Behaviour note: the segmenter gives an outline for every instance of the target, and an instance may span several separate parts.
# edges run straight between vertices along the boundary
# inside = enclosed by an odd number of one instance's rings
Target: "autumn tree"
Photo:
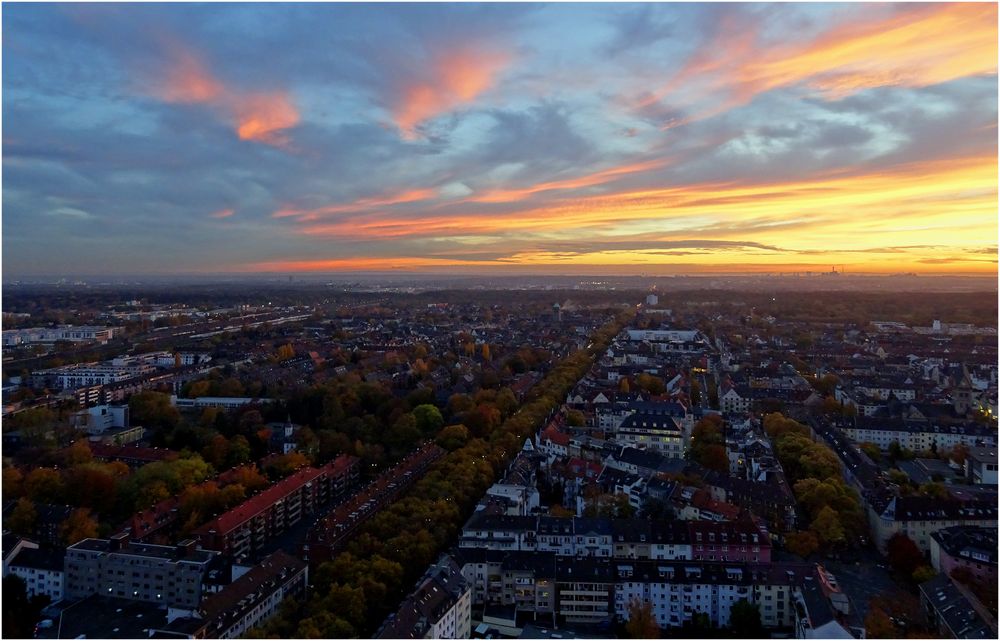
[[[899,636],[889,616],[880,608],[875,606],[871,606],[864,620],[865,633],[867,638],[880,639],[898,638]]]
[[[648,601],[643,601],[637,598],[633,598],[629,605],[628,614],[628,620],[625,625],[626,634],[633,639],[654,639],[659,638],[660,633],[660,629],[653,612],[651,603]]]
[[[86,508],[78,508],[72,512],[60,526],[60,538],[63,543],[68,546],[86,538],[96,538],[98,535],[98,524],[91,514],[90,510]]]
[[[828,545],[840,545],[846,542],[846,535],[843,527],[840,522],[838,513],[829,506],[824,506],[810,525],[810,529],[817,535],[822,542]]]
[[[24,476],[16,467],[10,466],[4,466],[2,473],[2,491],[4,500],[9,500],[14,498],[20,496],[23,491],[23,486]]]
[[[457,424],[444,427],[438,435],[436,439],[437,444],[451,452],[461,447],[468,441],[469,435],[469,430],[463,425]]]
[[[65,485],[59,472],[50,468],[35,468],[24,478],[24,490],[27,497],[41,503],[61,503],[65,493]]]
[[[901,574],[908,577],[912,576],[915,570],[923,564],[924,556],[917,545],[905,534],[897,533],[888,540],[887,547],[887,555],[890,566]]]
[[[37,520],[37,512],[35,508],[34,502],[22,496],[17,502],[5,524],[15,534],[22,536],[29,536],[34,530]]]
[[[816,552],[819,548],[819,539],[815,532],[809,530],[804,531],[794,532],[785,535],[785,545],[786,549],[804,559]]]

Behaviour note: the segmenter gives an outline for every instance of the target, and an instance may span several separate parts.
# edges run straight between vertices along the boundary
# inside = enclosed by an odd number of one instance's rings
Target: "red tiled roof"
[[[326,475],[338,476],[346,471],[359,460],[354,456],[343,455],[321,468],[306,467],[296,472],[206,524],[196,530],[194,534],[207,534],[211,529],[222,535],[228,533],[266,510],[277,502],[297,491],[307,483]]]
[[[548,440],[558,445],[564,446],[568,446],[570,441],[569,435],[561,432],[552,425],[550,425],[542,434],[542,440]]]

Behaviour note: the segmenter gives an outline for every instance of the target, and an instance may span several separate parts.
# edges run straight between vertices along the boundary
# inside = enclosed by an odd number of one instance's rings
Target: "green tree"
[[[152,391],[144,391],[133,395],[130,399],[129,404],[130,420],[133,425],[140,425],[153,430],[172,430],[180,423],[180,412],[170,404],[170,395]]]
[[[48,603],[50,599],[46,596],[37,596],[29,598],[24,580],[14,574],[2,578],[2,607],[3,615],[2,619],[3,639],[17,638],[28,639],[34,638],[34,627],[41,617],[41,611]]]
[[[430,436],[435,434],[440,430],[444,423],[440,410],[436,406],[429,404],[422,404],[413,409],[413,416],[416,421],[416,426],[421,433],[426,436]]]
[[[938,572],[928,565],[922,565],[915,570],[912,575],[912,579],[916,584],[920,584],[930,580],[936,576]]]
[[[739,637],[748,638],[764,638],[766,637],[761,620],[759,606],[751,603],[745,599],[741,599],[731,605],[730,616],[730,627]]]

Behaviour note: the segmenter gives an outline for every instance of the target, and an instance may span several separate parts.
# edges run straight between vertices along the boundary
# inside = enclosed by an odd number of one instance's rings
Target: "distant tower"
[[[646,298],[646,304],[651,306],[659,304],[658,303],[658,296],[655,294],[649,294]]]
[[[963,373],[963,378],[957,387],[953,392],[953,403],[955,412],[961,416],[966,415],[973,407],[972,397],[973,389],[967,373]]]
[[[553,306],[553,311],[557,318],[557,320],[561,321],[562,319],[562,311],[561,307],[559,303],[555,303]]]

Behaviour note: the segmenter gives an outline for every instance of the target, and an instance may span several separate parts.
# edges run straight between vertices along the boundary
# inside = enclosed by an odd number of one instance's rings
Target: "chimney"
[[[121,532],[110,537],[109,542],[109,551],[117,551],[128,548],[130,537],[130,532],[126,531],[125,532]]]
[[[195,539],[186,539],[176,544],[176,550],[178,558],[185,558],[191,556],[197,548],[197,543]]]

